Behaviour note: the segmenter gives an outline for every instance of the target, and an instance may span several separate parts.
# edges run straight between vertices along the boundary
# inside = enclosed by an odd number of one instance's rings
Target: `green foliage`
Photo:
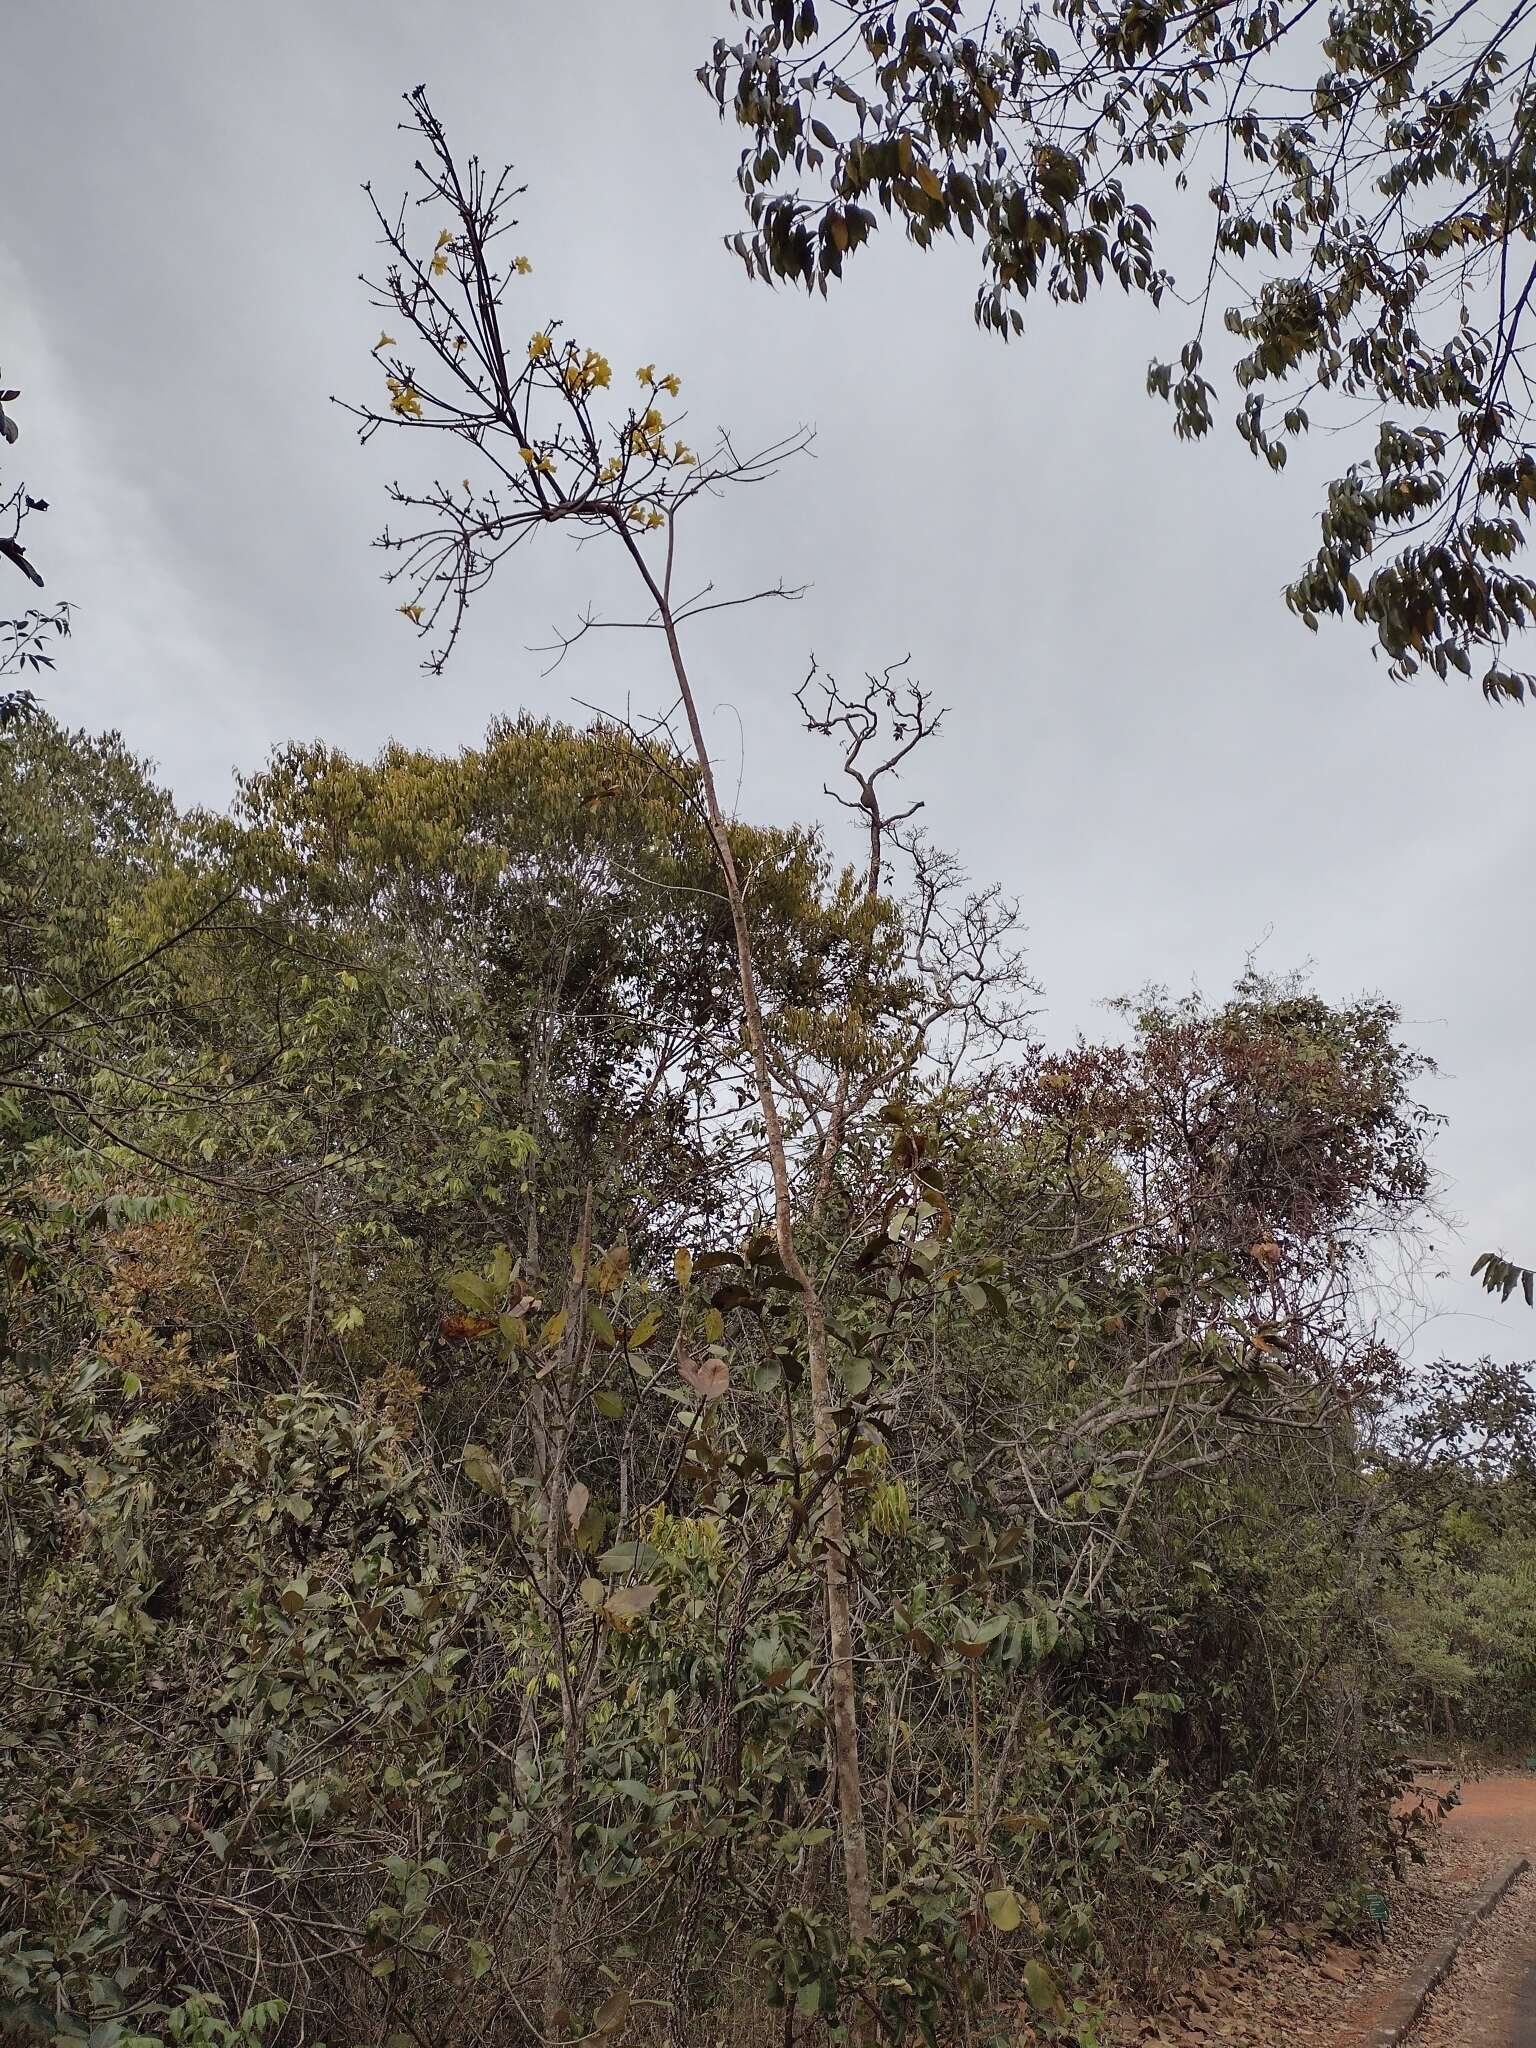
[[[1376,1234],[1424,1198],[1423,1120],[1392,1011],[1249,980],[1225,1005],[1141,1003],[1120,1046],[1025,1047],[968,1080],[911,1060],[888,1092],[849,1092],[849,1138],[813,1212],[815,1128],[793,1133],[806,1249],[822,1276],[836,1404],[828,1452],[813,1449],[803,1295],[763,1227],[761,1158],[722,916],[686,783],[617,734],[507,725],[458,760],[285,751],[224,819],[180,815],[117,743],[72,738],[38,720],[0,754],[0,824],[12,846],[0,1482],[8,1506],[0,1629],[4,1996],[68,2032],[119,2040],[412,2039],[450,2002],[465,2041],[524,2039],[528,1998],[553,1985],[566,2033],[659,2035],[674,1999],[717,2024],[764,2000],[837,2030],[859,2009],[936,2040],[961,2008],[1028,2003],[1042,2032],[1088,2039],[1107,1982],[1174,1970],[1181,1945],[1339,1896],[1387,1853],[1396,1703],[1447,1669],[1363,1545],[1373,1487],[1354,1434],[1397,1382],[1351,1314]],[[882,900],[874,964],[852,898],[813,834],[748,830],[775,1056],[809,1076],[901,1026],[926,984],[904,904]],[[817,1521],[833,1485],[845,1501],[876,1937],[849,1941],[836,1876]],[[1440,1524],[1446,1653],[1521,1681],[1523,1649],[1463,1582],[1480,1542],[1466,1516]],[[1388,1626],[1407,1644],[1402,1681],[1375,1647]],[[1512,1536],[1497,1568],[1514,1590],[1529,1567]]]
[[[1486,1487],[1480,1508],[1446,1507],[1429,1527],[1407,1531],[1391,1562],[1384,1612],[1388,1645],[1409,1686],[1413,1715],[1429,1740],[1472,1743],[1505,1755],[1526,1749],[1536,1734],[1536,1533],[1527,1504],[1507,1485]]]
[[[1506,662],[1507,641],[1536,616],[1536,588],[1520,564],[1536,482],[1530,408],[1517,374],[1532,295],[1514,276],[1532,221],[1528,17],[1469,18],[1452,6],[1352,0],[1319,16],[1253,0],[1222,11],[1178,9],[1156,0],[1050,0],[1050,4],[967,7],[958,0],[731,0],[737,32],[717,40],[699,78],[747,136],[737,171],[750,222],[732,243],[751,276],[827,291],[888,221],[920,250],[962,237],[978,250],[977,324],[1006,338],[1018,334],[1035,299],[1079,304],[1110,284],[1159,304],[1176,295],[1154,209],[1197,183],[1215,216],[1192,288],[1198,323],[1175,360],[1152,363],[1146,382],[1184,438],[1211,431],[1223,368],[1230,375],[1239,437],[1273,471],[1316,422],[1359,434],[1360,454],[1326,489],[1320,547],[1286,593],[1305,625],[1348,614],[1370,627],[1394,675],[1476,673],[1490,701],[1522,700],[1532,679]],[[1218,281],[1235,292],[1223,320],[1235,346],[1225,367],[1208,342]]]
[[[234,2019],[226,2018],[221,2002],[194,1991],[165,2014],[163,2034],[151,2035],[132,2034],[121,2037],[120,2048],[261,2048],[268,2036],[278,2030],[289,2008],[282,1999],[271,1999],[249,2006]]]

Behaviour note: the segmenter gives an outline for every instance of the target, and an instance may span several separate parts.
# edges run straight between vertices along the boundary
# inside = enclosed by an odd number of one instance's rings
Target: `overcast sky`
[[[186,799],[219,805],[276,742],[316,736],[367,754],[389,739],[456,750],[503,710],[585,717],[579,703],[660,705],[660,648],[629,634],[596,635],[552,675],[536,649],[593,597],[614,616],[592,551],[530,550],[482,604],[444,681],[429,682],[369,547],[402,446],[359,451],[329,395],[378,394],[368,350],[380,326],[355,279],[376,260],[361,180],[392,194],[406,182],[398,94],[424,79],[459,145],[518,164],[529,330],[555,314],[622,369],[650,359],[683,375],[693,441],[726,422],[748,443],[804,422],[817,428],[814,460],[727,507],[696,539],[698,576],[725,591],[783,579],[810,586],[802,603],[731,614],[697,629],[695,657],[726,791],[757,816],[824,815],[823,762],[795,729],[791,693],[811,654],[846,676],[906,654],[951,715],[919,778],[934,836],[1021,900],[1049,1038],[1110,1030],[1102,1000],[1153,981],[1220,994],[1252,954],[1275,972],[1308,965],[1324,994],[1389,994],[1441,1071],[1427,1095],[1450,1120],[1436,1153],[1459,1224],[1429,1266],[1415,1355],[1536,1354],[1536,1317],[1489,1303],[1463,1276],[1476,1250],[1536,1253],[1531,904],[1536,710],[1488,709],[1470,684],[1395,687],[1354,628],[1309,635],[1282,607],[1280,588],[1314,543],[1318,478],[1350,458],[1336,440],[1273,480],[1228,435],[1180,448],[1142,387],[1147,359],[1184,339],[1177,308],[1160,317],[1107,296],[1086,310],[1038,310],[1024,341],[1005,347],[973,329],[968,253],[921,257],[887,236],[827,304],[752,286],[719,240],[737,229],[735,142],[691,74],[728,16],[724,0],[457,1],[32,0],[7,10],[0,370],[21,389],[26,473],[54,506],[32,535],[32,555],[81,611],[48,704],[66,722],[119,728]]]

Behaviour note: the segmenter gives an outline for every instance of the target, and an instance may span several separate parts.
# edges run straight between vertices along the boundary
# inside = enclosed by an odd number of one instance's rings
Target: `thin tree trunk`
[[[805,1317],[816,1458],[830,1462],[836,1455],[835,1406],[828,1367],[825,1317],[820,1295],[795,1246],[786,1141],[773,1084],[744,895],[696,703],[667,594],[671,570],[671,535],[665,579],[658,584],[631,533],[620,523],[618,530],[656,605],[689,730],[704,797],[706,818],[731,916],[745,1032],[765,1134],[774,1191],[775,1246],[787,1275],[799,1286]],[[873,1930],[854,1677],[851,1612],[841,1487],[829,1486],[818,1530],[822,1558],[828,1638],[827,1707],[837,1774],[837,1794],[849,1933],[856,1941],[868,1940]]]
[[[575,1269],[566,1294],[567,1329],[562,1342],[566,1360],[546,1394],[541,1388],[535,1411],[535,1432],[545,1524],[542,1561],[543,1589],[561,1698],[562,1746],[554,1832],[555,1880],[547,1933],[543,2005],[545,2038],[556,2039],[567,2028],[567,1957],[571,1947],[576,1883],[575,1814],[586,1721],[584,1688],[580,1698],[571,1665],[564,1615],[565,1579],[567,1452],[580,1361],[583,1300],[591,1244],[592,1184],[585,1188]]]
[[[566,2006],[566,1959],[570,1943],[575,1887],[575,1856],[574,1821],[581,1742],[580,1718],[570,1673],[566,1663],[561,1630],[562,1755],[554,1841],[556,1874],[548,1926],[543,2009],[545,2039],[554,2041],[565,2031],[568,2017]]]
[[[873,1932],[867,1840],[863,1803],[847,1556],[845,1545],[843,1492],[840,1483],[827,1489],[826,1507],[819,1526],[822,1545],[828,1639],[828,1708],[832,1739],[850,1935],[857,1941],[869,1941]],[[836,1457],[836,1434],[826,1352],[825,1321],[819,1296],[807,1287],[806,1300],[816,1457],[829,1462]]]

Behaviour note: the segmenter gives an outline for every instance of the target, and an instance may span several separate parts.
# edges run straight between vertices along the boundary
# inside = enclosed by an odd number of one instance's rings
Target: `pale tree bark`
[[[795,1237],[787,1145],[772,1074],[745,897],[715,779],[711,759],[667,591],[670,581],[671,537],[669,532],[668,570],[658,582],[631,533],[620,523],[617,529],[656,607],[687,724],[704,800],[705,818],[730,912],[745,1036],[764,1128],[772,1184],[775,1247],[785,1272],[799,1287],[805,1321],[815,1460],[820,1469],[832,1465],[838,1453],[835,1400],[828,1361],[826,1316],[819,1289],[801,1257]],[[848,1932],[860,1943],[872,1937],[873,1921],[857,1715],[852,1621],[842,1487],[835,1483],[825,1490],[816,1532],[821,1556],[828,1650],[826,1703],[835,1771]]]

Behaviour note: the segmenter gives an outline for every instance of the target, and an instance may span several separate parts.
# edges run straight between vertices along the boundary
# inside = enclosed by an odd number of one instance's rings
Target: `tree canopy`
[[[751,275],[827,291],[887,222],[919,250],[958,236],[978,251],[977,322],[1003,337],[1020,334],[1032,299],[1082,304],[1106,286],[1191,308],[1188,339],[1147,374],[1182,437],[1211,432],[1225,379],[1242,441],[1272,469],[1311,428],[1343,432],[1354,456],[1326,490],[1318,549],[1287,588],[1287,602],[1308,626],[1346,614],[1370,628],[1394,675],[1475,675],[1488,699],[1521,701],[1533,683],[1507,646],[1536,613],[1536,590],[1522,565],[1536,480],[1527,367],[1533,264],[1533,22],[1529,10],[1381,1],[1067,0],[980,7],[953,0],[731,0],[735,25],[718,38],[699,76],[746,135],[738,174],[750,221],[733,243]],[[1212,209],[1195,257],[1176,275],[1159,213],[1184,224],[1192,188]]]

